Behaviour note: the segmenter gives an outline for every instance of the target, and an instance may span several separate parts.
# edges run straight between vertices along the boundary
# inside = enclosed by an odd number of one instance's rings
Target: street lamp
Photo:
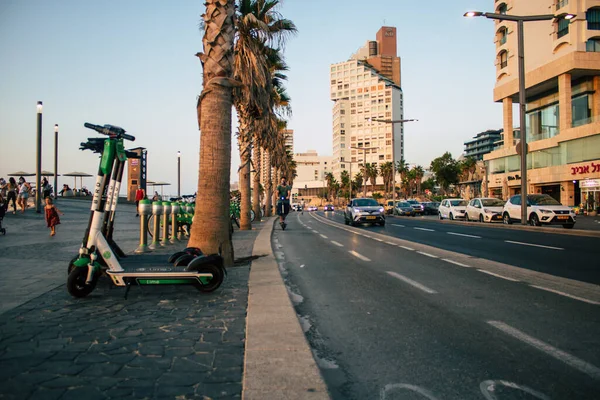
[[[390,120],[370,118],[366,118],[371,122],[378,122],[390,124],[392,125],[392,155],[393,163],[392,161],[393,167],[393,195],[392,199],[395,208],[396,193],[395,189],[396,185],[396,174],[395,143],[395,124],[398,123],[410,122],[414,121],[418,121],[418,119],[412,119]]]
[[[503,21],[503,20],[517,22],[518,48],[518,66],[519,82],[520,126],[521,138],[517,148],[520,148],[521,152],[521,224],[526,225],[527,221],[527,149],[526,116],[526,94],[525,75],[524,52],[524,22],[552,20],[556,18],[563,18],[569,20],[574,18],[575,14],[565,14],[555,15],[551,14],[522,16],[474,11],[469,11],[464,14],[465,17],[484,17],[491,19]]]
[[[366,168],[366,150],[379,149],[378,147],[352,147],[351,145],[350,149],[364,150],[363,151],[363,164]],[[350,177],[350,198],[352,198],[352,184],[351,165],[352,167],[351,154],[350,156],[350,173],[349,171]],[[363,184],[363,196],[366,197],[366,185]],[[363,175],[363,183],[365,179]]]
[[[58,173],[57,175],[58,167],[58,130],[59,125],[55,123],[54,128],[55,137],[54,156],[54,197],[56,200],[57,196],[57,179]]]
[[[41,159],[42,137],[42,110],[43,106],[42,101],[37,101],[37,129],[36,152],[36,186],[35,195],[36,213],[41,213]]]
[[[177,153],[177,196],[180,197],[181,197],[180,183],[180,169],[181,153],[179,150]]]

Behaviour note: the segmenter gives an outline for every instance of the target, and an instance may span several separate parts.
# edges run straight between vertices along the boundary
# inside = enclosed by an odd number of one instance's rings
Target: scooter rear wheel
[[[68,277],[67,284],[67,288],[69,293],[74,297],[81,298],[85,297],[91,293],[95,289],[98,279],[98,274],[95,275],[90,285],[86,284],[88,269],[83,267],[75,267],[71,272]]]
[[[211,292],[215,290],[220,286],[223,281],[224,276],[221,268],[216,265],[210,264],[206,265],[203,265],[196,270],[200,273],[209,273],[213,275],[211,279],[208,283],[204,284],[199,283],[195,284],[196,289],[202,292],[206,293]]]

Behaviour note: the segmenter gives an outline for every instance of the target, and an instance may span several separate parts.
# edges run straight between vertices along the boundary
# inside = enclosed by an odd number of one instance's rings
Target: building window
[[[600,8],[596,7],[597,8],[590,8],[586,13],[587,26],[588,30],[600,30]]]
[[[345,130],[340,130],[340,134],[343,135],[345,135]]]
[[[589,96],[587,94],[579,96],[572,98],[572,126],[574,127],[586,124],[591,122],[590,118],[591,116],[591,111],[589,107]]]
[[[546,139],[556,136],[559,132],[559,108],[558,104],[556,104],[532,111],[527,113],[526,123],[527,141],[530,142]]]
[[[569,20],[563,17],[558,20],[558,23],[557,38],[561,38],[569,33]],[[588,24],[589,26],[589,21]]]
[[[341,164],[341,168],[344,169],[345,168],[345,164]]]
[[[507,40],[508,31],[506,27],[504,27],[500,29],[499,34],[499,45],[501,46],[505,44]]]
[[[507,14],[507,5],[504,3],[502,3],[497,9],[497,13],[502,14]]]
[[[502,69],[506,67],[507,67],[508,56],[508,52],[506,51],[502,51],[499,56],[500,62],[500,68]]]
[[[567,5],[569,1],[567,0],[557,0],[556,5],[556,10],[558,10],[563,7]]]
[[[600,38],[590,38],[586,43],[586,51],[589,52],[600,52]]]

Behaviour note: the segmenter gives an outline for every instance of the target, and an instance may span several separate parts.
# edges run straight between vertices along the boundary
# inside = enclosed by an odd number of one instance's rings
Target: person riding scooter
[[[278,201],[277,208],[278,213],[280,217],[280,225],[284,231],[287,225],[285,222],[286,216],[289,214],[290,206],[291,186],[287,185],[286,177],[281,177],[281,184],[277,186]]]

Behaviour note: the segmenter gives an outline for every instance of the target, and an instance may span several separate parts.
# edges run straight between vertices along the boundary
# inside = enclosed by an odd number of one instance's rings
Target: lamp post
[[[58,173],[57,175],[58,167],[58,129],[59,125],[55,123],[54,128],[55,137],[54,148],[54,197],[56,200],[57,196],[57,179]]]
[[[181,197],[180,183],[180,169],[181,153],[179,150],[177,153],[177,196],[180,197]]]
[[[364,150],[363,151],[363,164],[366,168],[366,150],[380,149],[377,147],[350,147],[350,149]],[[351,168],[352,164],[351,157],[350,155],[350,196],[352,193],[352,183]],[[363,196],[366,197],[366,185],[364,184],[365,180],[365,176],[363,176]]]
[[[37,101],[37,129],[36,152],[36,186],[35,195],[36,213],[41,213],[41,159],[42,137],[42,110],[43,106],[42,101]]]
[[[469,11],[464,14],[465,17],[484,17],[491,19],[503,21],[503,20],[517,22],[518,50],[519,99],[520,119],[520,143],[516,146],[521,152],[521,225],[527,225],[527,149],[526,116],[526,95],[525,74],[524,51],[524,22],[552,20],[556,18],[563,18],[569,20],[574,18],[575,14],[565,14],[555,15],[551,14],[522,16],[482,12],[476,11]]]
[[[396,193],[395,189],[396,183],[396,170],[395,147],[395,124],[398,123],[410,122],[414,121],[418,121],[418,119],[412,119],[390,120],[380,119],[368,118],[369,121],[385,123],[392,125],[392,155],[393,163],[392,161],[393,169],[393,193],[392,200],[395,208]]]

